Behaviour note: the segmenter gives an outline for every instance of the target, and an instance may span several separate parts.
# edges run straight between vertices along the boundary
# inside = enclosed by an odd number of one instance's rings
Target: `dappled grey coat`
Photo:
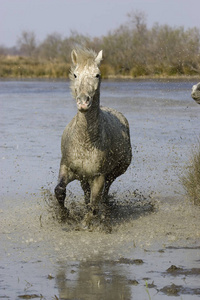
[[[199,104],[200,104],[200,81],[199,83],[195,85],[192,87],[192,91],[191,95],[194,100]]]
[[[110,186],[115,179],[126,171],[131,161],[132,155],[128,122],[124,116],[119,112],[113,109],[105,107],[100,107],[100,88],[101,76],[99,66],[102,59],[102,51],[97,55],[94,51],[78,49],[72,51],[72,65],[70,78],[72,83],[71,85],[72,93],[76,101],[78,112],[65,129],[62,138],[61,148],[62,152],[58,184],[55,189],[55,195],[60,204],[64,207],[65,194],[65,190],[68,183],[76,179],[80,181],[85,195],[85,200],[89,207],[94,211],[98,211],[99,203],[106,199]]]

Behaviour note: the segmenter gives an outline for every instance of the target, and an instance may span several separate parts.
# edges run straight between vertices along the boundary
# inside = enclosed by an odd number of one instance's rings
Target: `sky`
[[[128,20],[127,14],[133,11],[139,11],[145,13],[147,26],[150,28],[157,22],[161,25],[167,24],[173,27],[184,26],[185,29],[193,27],[200,27],[200,0],[0,0],[0,46],[11,47],[15,45],[17,40],[23,31],[34,31],[38,42],[42,42],[48,35],[57,32],[64,38],[70,35],[71,31],[76,31],[81,34],[88,35],[92,37],[100,37],[117,28]]]

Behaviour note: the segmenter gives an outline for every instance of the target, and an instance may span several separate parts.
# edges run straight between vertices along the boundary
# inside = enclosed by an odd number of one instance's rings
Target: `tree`
[[[139,34],[143,34],[147,29],[146,20],[146,14],[144,12],[140,11],[132,11],[132,12],[127,14],[128,19],[129,19],[128,23],[130,28],[134,30],[136,29]]]
[[[107,62],[112,65],[115,69],[115,71],[122,73],[129,71],[132,66],[132,35],[130,31],[127,26],[122,25],[117,29],[113,32],[111,32],[106,36],[103,39],[103,49],[105,50],[106,56],[106,62]]]
[[[37,47],[35,33],[31,31],[30,32],[26,31],[23,31],[17,41],[17,43],[20,53],[23,55],[31,57],[35,54],[36,48]]]
[[[62,42],[62,39],[61,35],[57,33],[52,33],[54,34],[49,34],[47,37],[40,46],[39,52],[41,57],[50,60],[54,60],[58,58],[60,54]]]

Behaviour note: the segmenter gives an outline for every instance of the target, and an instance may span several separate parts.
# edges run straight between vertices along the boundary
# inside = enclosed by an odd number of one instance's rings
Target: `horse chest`
[[[70,160],[68,161],[70,169],[78,176],[94,176],[97,174],[102,173],[102,172],[104,168],[104,161],[105,159],[103,153],[97,149],[83,149],[80,147],[73,149],[70,154]]]

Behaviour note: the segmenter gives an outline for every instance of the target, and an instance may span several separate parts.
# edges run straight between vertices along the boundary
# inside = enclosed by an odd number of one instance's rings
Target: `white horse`
[[[72,93],[76,101],[78,111],[76,115],[66,127],[63,133],[61,145],[62,156],[60,165],[59,178],[58,184],[55,189],[55,194],[58,201],[63,208],[66,194],[66,188],[67,184],[74,180],[79,180],[85,195],[85,201],[93,215],[99,213],[99,204],[106,199],[110,186],[115,179],[126,171],[131,161],[132,155],[132,151],[130,142],[129,125],[125,117],[119,112],[113,109],[105,107],[100,107],[100,88],[101,76],[99,66],[102,59],[103,52],[101,50],[97,55],[94,51],[90,50],[77,49],[72,51],[71,57],[73,63],[70,76]]]
[[[191,95],[194,100],[199,104],[200,104],[200,81],[198,84],[194,85],[193,84],[192,91]]]

